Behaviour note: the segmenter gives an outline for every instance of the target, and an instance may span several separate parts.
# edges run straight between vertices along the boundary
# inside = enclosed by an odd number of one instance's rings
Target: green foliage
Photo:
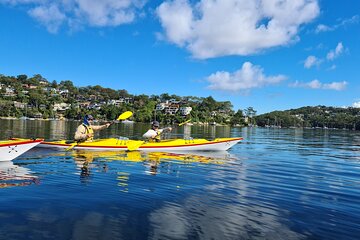
[[[245,122],[243,112],[242,110],[238,110],[231,119],[231,121],[230,121],[232,125],[237,125],[244,126],[245,124]]]
[[[112,120],[117,118],[121,113],[129,110],[135,113],[132,119],[138,122],[150,122],[156,119],[161,122],[169,124],[174,123],[180,123],[191,117],[192,122],[215,122],[225,124],[230,124],[245,125],[244,118],[241,109],[235,114],[233,107],[230,101],[218,102],[211,96],[203,98],[203,97],[190,96],[182,97],[166,93],[148,96],[144,94],[135,96],[130,94],[125,90],[116,90],[99,86],[75,87],[72,81],[66,80],[58,82],[54,80],[50,82],[39,74],[37,74],[32,77],[23,74],[15,77],[0,75],[0,83],[7,87],[13,88],[16,96],[5,96],[5,88],[0,89],[0,100],[6,100],[7,104],[3,105],[0,109],[0,116],[41,116],[44,118],[50,118],[62,116],[69,119],[80,119],[86,114],[91,114],[100,119],[105,119]],[[165,114],[165,111],[155,111],[157,103],[175,100],[179,106],[187,106],[193,108],[189,116],[182,116],[179,110],[175,115]],[[70,105],[69,109],[53,111],[55,104],[65,103]],[[130,102],[123,103],[115,105],[108,104],[110,100],[124,99],[130,97]],[[79,107],[79,103],[90,103],[90,105],[97,104],[101,109],[93,108]],[[14,106],[14,101],[25,104],[26,109],[19,109]]]
[[[339,108],[322,106],[310,107],[308,106],[297,109],[293,109],[285,111],[276,111],[269,113],[260,115],[256,117],[257,124],[260,126],[273,125],[284,127],[301,127],[324,128],[352,129],[360,130],[360,108]]]

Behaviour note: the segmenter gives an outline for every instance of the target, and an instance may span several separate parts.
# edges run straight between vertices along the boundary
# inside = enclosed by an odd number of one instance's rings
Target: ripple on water
[[[242,239],[357,239],[360,234],[360,159],[359,154],[360,138],[353,132],[275,129],[231,129],[232,134],[241,134],[246,138],[243,142],[234,146],[228,153],[176,154],[166,154],[133,152],[93,153],[72,151],[64,152],[40,149],[31,150],[13,162],[18,177],[30,176],[37,180],[23,186],[7,186],[0,189],[0,194],[7,197],[0,198],[0,233],[7,239],[45,238],[62,239],[98,239],[105,236],[109,239]],[[4,182],[3,176],[12,172],[0,173],[0,182]],[[11,179],[6,181],[24,181]]]

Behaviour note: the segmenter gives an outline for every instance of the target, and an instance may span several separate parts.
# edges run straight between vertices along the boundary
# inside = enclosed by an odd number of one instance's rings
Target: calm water
[[[188,135],[207,138],[244,136],[245,140],[227,152],[214,153],[180,154],[129,152],[83,152],[77,151],[65,152],[42,149],[33,149],[12,162],[0,163],[0,239],[287,239],[360,239],[360,132],[333,130],[272,129],[251,128],[193,127],[176,128],[170,137]],[[4,139],[10,136],[19,137],[42,137],[49,139],[70,138],[78,123],[57,121],[20,121],[0,120],[0,136]],[[139,138],[148,125],[133,125],[117,124],[102,132],[99,137],[120,136]]]

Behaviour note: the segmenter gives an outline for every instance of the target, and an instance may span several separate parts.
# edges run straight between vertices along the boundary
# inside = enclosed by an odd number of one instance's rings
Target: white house
[[[17,108],[24,109],[26,108],[26,103],[24,103],[15,101],[13,102],[15,107]]]
[[[133,102],[133,98],[129,97],[125,97],[124,99],[124,97],[120,97],[119,100],[121,103],[126,103],[127,104]]]
[[[100,110],[101,109],[101,105],[97,103],[93,103],[95,104],[90,104],[88,108],[91,109]]]
[[[63,89],[65,90],[60,90],[59,93],[63,98],[68,98],[69,94],[69,90],[67,89]]]
[[[180,107],[180,110],[179,108],[181,115],[186,115],[190,114],[191,110],[192,112],[192,107]]]
[[[64,111],[70,108],[71,104],[63,103],[55,103],[53,107],[53,110],[56,111]]]
[[[157,111],[161,111],[164,110],[167,105],[166,103],[160,103],[156,105],[156,109]]]
[[[115,100],[113,99],[108,101],[108,105],[113,105],[118,107],[119,106],[123,103],[121,100]]]
[[[16,96],[15,91],[15,89],[10,87],[6,87],[4,96],[11,97]]]
[[[174,104],[170,105],[166,107],[165,108],[165,114],[173,115],[176,114],[179,109],[179,105],[177,104]]]

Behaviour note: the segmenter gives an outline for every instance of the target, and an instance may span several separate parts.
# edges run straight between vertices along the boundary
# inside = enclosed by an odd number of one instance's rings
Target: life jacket
[[[94,131],[91,126],[87,125],[83,123],[82,125],[84,126],[86,130],[86,134],[89,134],[93,135],[94,133]],[[89,137],[91,138],[87,138],[86,141],[90,142],[93,141],[93,137]]]
[[[152,129],[158,134],[153,138],[149,139],[149,142],[160,142],[161,138],[161,131]]]
[[[161,131],[157,130],[156,132],[157,134],[155,138],[154,137],[155,142],[160,142],[161,138]]]

